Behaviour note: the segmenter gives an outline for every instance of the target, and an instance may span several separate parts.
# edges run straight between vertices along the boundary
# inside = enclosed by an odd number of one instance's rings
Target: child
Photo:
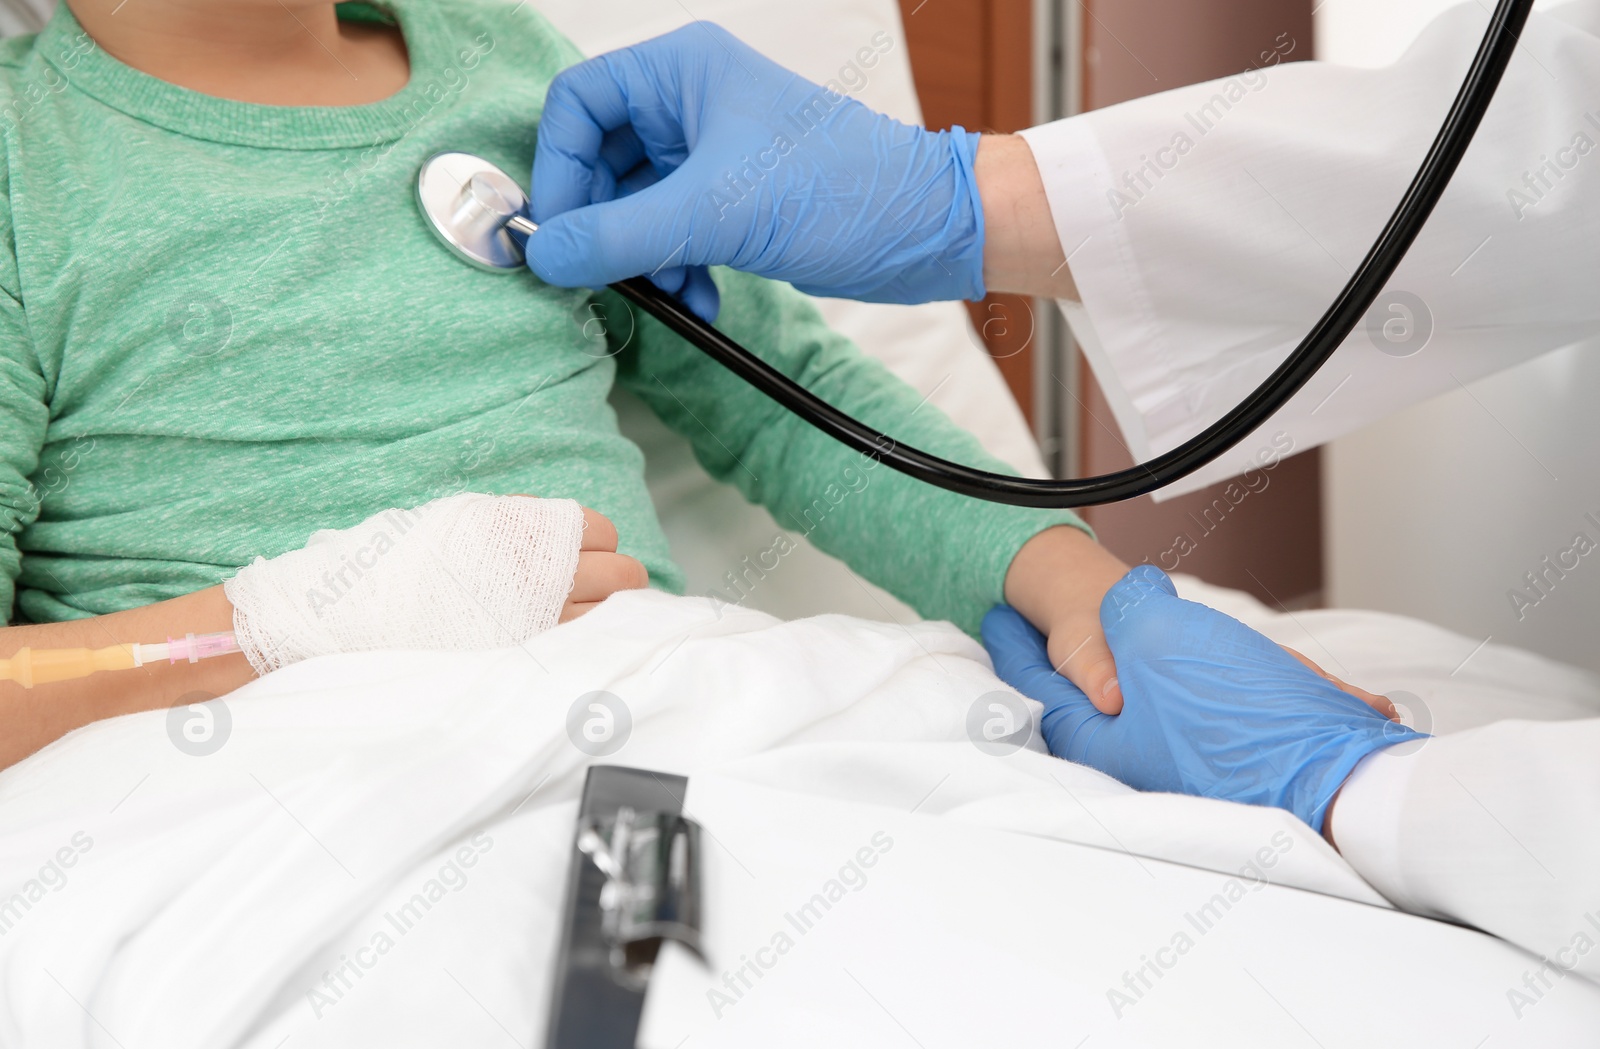
[[[575,499],[612,522],[620,542],[588,552],[640,562],[654,587],[682,588],[643,482],[640,451],[620,435],[606,396],[619,381],[692,441],[704,466],[794,527],[857,467],[873,466],[794,418],[612,295],[550,288],[525,273],[495,276],[465,266],[435,241],[412,198],[418,166],[439,149],[471,150],[509,171],[528,171],[547,84],[580,55],[527,4],[487,0],[393,0],[382,7],[322,0],[70,0],[39,34],[0,45],[0,124],[4,135],[0,243],[0,604],[33,625],[5,630],[1,656],[20,646],[100,645],[230,628],[233,612],[218,584],[254,558],[296,550],[319,528],[344,528],[388,507],[412,507],[453,492],[530,493]],[[1007,599],[1044,632],[1063,671],[1110,711],[1121,705],[1098,620],[1099,599],[1127,568],[1095,544],[1074,514],[981,504],[875,468],[868,484],[833,506],[812,538],[922,611],[974,631],[985,610]],[[971,437],[824,325],[803,297],[780,285],[722,272],[720,327],[847,412],[941,456],[1002,470]],[[220,695],[252,676],[242,658],[23,690],[0,683],[1,765],[96,717],[165,705],[197,689]],[[615,561],[595,575],[589,597],[641,582]]]

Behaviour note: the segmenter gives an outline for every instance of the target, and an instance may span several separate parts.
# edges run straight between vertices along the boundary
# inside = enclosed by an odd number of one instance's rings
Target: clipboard
[[[681,813],[688,782],[686,777],[618,766],[592,766],[587,773],[572,846],[546,1046],[550,1049],[633,1049],[656,954],[663,940],[672,939],[701,955],[701,828]]]

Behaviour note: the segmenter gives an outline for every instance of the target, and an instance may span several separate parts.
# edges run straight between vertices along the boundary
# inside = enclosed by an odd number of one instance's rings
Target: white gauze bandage
[[[435,500],[413,510],[388,510],[347,529],[313,533],[306,546],[271,559],[258,558],[223,585],[233,606],[235,631],[243,651],[258,674],[323,654],[391,649],[478,650],[515,645],[555,625],[574,582],[584,527],[582,508],[572,500],[467,493]]]

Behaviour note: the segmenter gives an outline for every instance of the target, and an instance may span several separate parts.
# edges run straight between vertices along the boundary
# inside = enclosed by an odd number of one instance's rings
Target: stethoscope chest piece
[[[508,222],[523,232],[530,232],[537,227],[522,216],[527,206],[527,196],[515,180],[484,158],[461,152],[443,152],[430,157],[419,170],[416,189],[419,206],[438,237],[459,258],[478,268],[493,271],[520,270],[524,265],[524,251],[507,229]]]

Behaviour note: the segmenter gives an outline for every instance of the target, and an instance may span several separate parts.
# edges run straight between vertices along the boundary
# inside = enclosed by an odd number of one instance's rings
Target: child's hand
[[[1004,585],[1006,601],[1047,637],[1049,658],[1056,671],[1077,686],[1102,713],[1115,714],[1123,707],[1115,663],[1100,621],[1100,603],[1107,591],[1129,571],[1128,566],[1079,528],[1059,525],[1038,534],[1022,547],[1011,563]]]
[[[1421,736],[1378,710],[1370,693],[1357,693],[1242,623],[1204,605],[1180,599],[1168,577],[1152,565],[1140,565],[1113,586],[1100,607],[1104,629],[1126,685],[1126,703],[1114,718],[1087,702],[1083,692],[1057,673],[1043,636],[1014,610],[998,606],[983,620],[983,636],[1000,678],[1045,705],[1040,727],[1052,754],[1099,769],[1137,789],[1195,794],[1288,809],[1320,833],[1327,806],[1358,761],[1375,750]]]
[[[622,590],[647,588],[649,583],[648,573],[643,564],[631,557],[617,553],[618,535],[612,522],[597,511],[584,507],[582,511],[584,528],[573,585],[561,610],[559,621],[566,622],[592,609],[611,594]]]
[[[1117,676],[1117,667],[1103,627],[1102,598],[1130,571],[1127,566],[1080,529],[1061,525],[1034,536],[1014,558],[1005,582],[1006,600],[1046,637],[1048,656],[1055,671],[1081,690],[1102,714],[1118,714],[1123,708],[1123,692]],[[1284,647],[1284,651],[1313,672],[1374,709],[1385,718],[1398,716],[1390,700],[1335,678],[1299,652]]]
[[[414,510],[388,510],[348,529],[316,532],[304,547],[269,560],[259,558],[224,585],[242,649],[259,674],[321,654],[388,649],[480,650],[517,645],[558,623],[582,614],[615,591],[647,585],[646,572],[636,560],[616,553],[617,531],[606,518],[569,500],[468,493],[436,500]]]

